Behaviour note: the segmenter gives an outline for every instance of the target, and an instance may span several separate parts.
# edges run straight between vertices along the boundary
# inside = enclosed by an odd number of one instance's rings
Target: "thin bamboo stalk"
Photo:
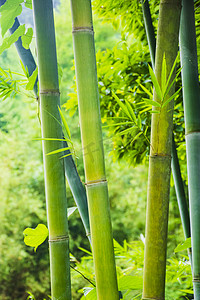
[[[167,233],[168,221],[169,195],[170,184],[171,162],[172,131],[173,129],[173,100],[166,107],[162,108],[160,114],[152,114],[151,139],[151,147],[149,163],[148,193],[147,198],[147,215],[145,241],[145,251],[143,289],[143,300],[152,299],[157,299],[161,300],[165,299],[165,284],[166,262]],[[179,21],[181,6],[181,0],[176,0],[172,2],[167,0],[161,0],[160,4],[158,30],[156,52],[155,71],[158,82],[161,83],[161,76],[163,57],[165,53],[167,68],[167,74],[169,74],[177,54],[178,46],[178,41]],[[154,101],[160,101],[158,95],[154,92]],[[169,92],[168,97],[174,93],[174,87]]]
[[[174,136],[172,136],[172,171],[176,193],[178,205],[183,227],[184,235],[186,239],[190,237],[191,236],[190,229],[189,211],[188,207],[182,179],[179,162],[177,154],[176,147],[174,139]],[[150,10],[149,6],[149,2],[148,0],[144,0],[142,4],[143,15],[148,42],[151,58],[153,69],[155,68],[156,42],[154,30],[152,22]],[[191,260],[191,248],[188,253],[190,257],[190,262]]]
[[[60,158],[60,154],[50,155],[46,155],[50,152],[58,148],[62,148],[64,143],[56,141],[43,140],[43,153],[45,176],[45,186],[46,194],[47,214],[49,233],[50,266],[51,274],[51,283],[52,299],[59,300],[57,299],[71,300],[70,270],[69,249],[69,241],[67,215],[67,206],[66,191],[64,171],[64,161]],[[53,138],[62,139],[62,129],[60,116],[58,108],[60,104],[60,98],[58,78],[55,35],[52,0],[33,0],[33,7],[37,47],[40,91],[41,128],[43,138]]]
[[[199,182],[200,174],[200,158],[199,154],[200,144],[200,96],[198,70],[197,52],[196,39],[195,24],[194,9],[194,2],[191,0],[182,0],[182,6],[180,38],[180,50],[181,56],[182,76],[183,94],[185,117],[186,143],[187,157],[188,179],[190,214],[191,230],[192,246],[193,276],[194,298],[195,300],[200,299],[200,186]]]
[[[81,131],[86,183],[86,187],[88,199],[90,222],[91,234],[94,262],[97,291],[97,298],[100,300],[112,300],[119,299],[119,295],[117,285],[112,233],[109,204],[107,184],[105,172],[104,158],[100,112],[97,78],[94,39],[93,33],[91,4],[90,0],[71,0],[71,4],[73,24],[73,35],[75,63],[78,97]]]
[[[91,242],[90,233],[89,217],[87,199],[86,192],[81,181],[74,161],[71,155],[64,157],[65,177],[66,175],[67,180],[73,196],[76,204],[78,208],[80,216],[84,226],[87,235],[90,242]],[[33,56],[30,49],[25,49],[22,45],[21,36],[16,43],[15,41],[15,45],[20,58],[25,68],[28,67],[29,75],[31,76],[33,72],[36,68],[36,64]],[[20,25],[17,17],[14,24],[10,30],[11,35],[15,31]],[[37,99],[38,97],[38,92],[37,87],[38,77],[34,86],[34,93]],[[5,0],[0,0],[0,7],[7,1]],[[68,147],[67,142],[64,142],[64,148]],[[66,154],[70,154],[70,150],[66,150]]]

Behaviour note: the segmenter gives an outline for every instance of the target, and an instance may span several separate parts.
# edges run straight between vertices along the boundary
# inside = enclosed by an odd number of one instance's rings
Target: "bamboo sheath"
[[[189,211],[188,207],[182,179],[179,162],[176,149],[176,145],[174,140],[174,136],[172,136],[172,164],[171,162],[172,171],[174,182],[179,210],[181,218],[184,233],[185,239],[189,238],[191,236],[190,229]],[[142,4],[143,15],[147,37],[149,47],[150,51],[152,65],[154,70],[155,66],[156,42],[155,35],[150,12],[149,4],[148,0],[144,0]],[[189,250],[190,262],[191,260],[191,250]]]
[[[105,172],[104,157],[100,113],[97,78],[94,39],[92,23],[92,17],[91,4],[90,0],[71,0],[74,51],[76,75],[78,98],[80,121],[82,143],[85,172],[87,195],[88,199],[91,234],[92,244],[98,300],[111,300],[119,299],[119,295],[117,285],[112,233],[107,184]]]
[[[187,156],[188,180],[189,194],[190,216],[191,228],[192,248],[193,276],[194,298],[196,300],[200,300],[200,186],[199,182],[200,174],[200,158],[199,154],[200,144],[200,96],[198,70],[197,52],[196,39],[195,24],[194,9],[194,2],[191,0],[182,0],[182,6],[180,38],[180,50],[181,56],[182,76],[183,94],[185,117],[186,144]]]
[[[89,241],[91,241],[90,234],[89,217],[87,199],[86,192],[81,181],[74,161],[71,155],[64,157],[65,175],[67,179],[70,188],[76,204],[78,208],[80,216],[82,220],[86,233],[88,237]],[[16,43],[15,41],[15,45],[20,58],[25,68],[27,67],[30,77],[36,68],[36,64],[33,56],[30,49],[25,49],[22,45],[21,36]],[[20,26],[20,24],[17,17],[13,26],[9,30],[11,34]],[[37,85],[38,79],[37,79],[33,89],[35,94],[36,98],[38,98],[38,92]],[[7,1],[5,0],[0,0],[0,7]],[[64,142],[64,148],[68,147],[67,142]],[[70,150],[66,150],[65,154],[70,154]]]
[[[162,108],[160,114],[152,114],[151,137],[151,146],[149,166],[148,191],[147,196],[147,215],[145,241],[144,279],[143,280],[143,300],[153,299],[157,299],[161,300],[165,299],[165,284],[166,262],[167,231],[168,225],[169,190],[170,186],[171,160],[172,135],[173,123],[173,100],[166,107]],[[161,0],[160,5],[156,52],[155,71],[158,82],[161,83],[161,75],[163,56],[165,54],[167,69],[167,76],[169,73],[177,55],[178,45],[179,20],[181,7],[181,0],[170,1],[166,0]],[[160,101],[154,90],[154,101]],[[174,93],[174,87],[169,92],[168,97]]]
[[[60,158],[63,154],[59,154],[47,156],[46,154],[58,148],[63,148],[63,143],[59,141],[53,141],[43,140],[43,153],[45,176],[45,183],[47,210],[47,214],[49,233],[50,266],[51,274],[51,283],[52,299],[57,300],[71,300],[70,275],[69,244],[67,213],[67,206],[66,191],[64,171],[64,162]],[[58,79],[57,63],[55,37],[52,0],[33,0],[33,7],[36,36],[38,59],[40,94],[41,125],[43,138],[53,138],[62,139],[62,130],[60,117],[58,109],[60,99]]]

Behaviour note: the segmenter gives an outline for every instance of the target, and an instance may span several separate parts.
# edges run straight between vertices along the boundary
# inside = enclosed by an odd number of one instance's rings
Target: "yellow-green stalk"
[[[62,141],[55,141],[43,140],[43,151],[45,178],[46,199],[49,234],[50,267],[51,275],[51,291],[53,300],[71,300],[70,277],[69,242],[67,214],[67,206],[66,191],[64,169],[64,161],[60,158],[63,154],[46,155],[50,152],[63,147]],[[59,111],[60,99],[57,64],[53,10],[52,0],[33,0],[33,9],[36,35],[39,77],[39,86],[40,102],[42,139],[52,138],[62,139],[62,129]]]
[[[97,291],[97,296],[98,300],[112,300],[119,299],[117,284],[115,263],[113,247],[113,243],[108,192],[105,170],[101,123],[97,77],[94,40],[94,35],[92,21],[92,13],[90,0],[71,0],[73,31],[74,52],[78,98],[83,153],[85,172],[86,188],[87,192],[89,211],[91,234]]]
[[[166,262],[167,233],[168,225],[169,192],[170,188],[171,160],[172,135],[173,123],[173,101],[170,101],[166,106],[161,108],[161,112],[157,114],[152,114],[151,137],[151,147],[149,163],[148,191],[147,202],[147,215],[145,241],[145,252],[143,290],[143,300],[157,299],[161,300],[165,299],[165,284]],[[156,50],[155,73],[158,81],[161,86],[161,73],[164,54],[166,59],[167,75],[169,75],[176,57],[178,48],[178,37],[180,21],[181,0],[176,0],[172,1],[168,0],[161,0],[160,3],[158,29]],[[154,100],[158,102],[162,101],[154,91]],[[174,91],[173,87],[167,96],[170,97]]]

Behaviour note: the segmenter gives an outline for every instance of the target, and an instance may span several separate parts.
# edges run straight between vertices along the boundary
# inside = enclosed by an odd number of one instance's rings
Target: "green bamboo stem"
[[[156,40],[155,36],[154,29],[152,22],[151,14],[149,6],[149,1],[147,0],[142,0],[142,8],[143,16],[145,27],[145,29],[147,37],[148,44],[150,52],[151,59],[153,70],[155,67],[155,63],[156,45]]]
[[[180,47],[182,71],[183,97],[184,103],[185,119],[186,141],[187,159],[188,179],[190,214],[191,229],[192,247],[193,275],[194,297],[195,300],[200,299],[200,186],[199,182],[200,174],[200,158],[199,154],[200,144],[200,96],[198,70],[197,52],[195,26],[194,7],[194,2],[191,0],[182,0],[182,6],[180,38]]]
[[[189,212],[183,183],[180,168],[179,162],[177,154],[176,147],[174,139],[174,136],[172,136],[172,171],[176,193],[178,205],[182,223],[185,239],[189,238],[191,235],[190,231],[190,227]],[[148,0],[144,0],[142,4],[143,15],[147,37],[150,52],[153,69],[155,68],[156,41],[151,16]],[[189,251],[190,260],[191,262],[191,251]]]
[[[119,299],[119,295],[117,285],[112,233],[109,204],[107,184],[105,170],[102,135],[99,100],[96,67],[95,51],[92,21],[92,13],[90,0],[71,0],[72,17],[73,25],[73,33],[74,51],[76,75],[81,132],[87,193],[89,210],[91,234],[94,262],[97,291],[97,296],[98,300],[112,300]]]
[[[162,108],[160,114],[152,114],[151,139],[151,146],[149,166],[148,191],[147,200],[147,216],[145,240],[145,253],[144,268],[143,291],[143,299],[157,299],[161,300],[165,299],[165,284],[166,262],[167,233],[168,223],[169,194],[170,186],[171,160],[172,133],[173,127],[173,100],[166,107]],[[173,2],[166,0],[161,0],[160,5],[156,53],[155,70],[156,76],[159,83],[161,82],[161,75],[163,56],[165,53],[168,75],[177,56],[178,44],[179,19],[181,7],[180,0],[174,0]],[[160,101],[155,92],[154,93],[154,101]],[[174,93],[174,87],[169,92],[168,97]]]
[[[64,157],[65,174],[70,188],[76,204],[78,208],[80,216],[82,221],[88,238],[91,243],[90,232],[89,217],[87,199],[86,192],[81,181],[74,161],[71,154],[68,156]],[[33,72],[36,68],[36,64],[30,49],[26,49],[23,47],[21,37],[20,37],[16,43],[15,41],[15,45],[20,58],[25,68],[28,67],[29,75],[31,76]],[[20,24],[17,17],[13,26],[9,30],[11,34],[20,26]],[[38,91],[37,87],[38,77],[33,89],[36,99],[38,99]],[[7,1],[5,0],[0,0],[0,7]],[[64,145],[65,148],[68,147],[67,142],[65,142]],[[66,150],[66,154],[70,154],[70,150]]]
[[[47,214],[49,233],[50,266],[51,274],[51,283],[52,299],[57,300],[71,300],[70,275],[69,246],[69,241],[67,215],[67,206],[66,191],[64,171],[64,161],[60,158],[62,154],[48,155],[46,154],[58,148],[63,146],[63,142],[43,140],[43,153],[45,176],[45,186],[46,194]],[[33,7],[36,36],[38,59],[40,94],[41,126],[43,138],[53,138],[62,139],[62,128],[59,122],[61,122],[58,107],[60,104],[60,99],[58,79],[57,63],[55,37],[52,0],[33,0]]]

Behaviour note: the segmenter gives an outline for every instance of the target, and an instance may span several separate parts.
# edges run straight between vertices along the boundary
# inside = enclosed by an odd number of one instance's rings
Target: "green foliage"
[[[188,238],[183,242],[185,243],[180,244],[176,247],[174,251],[175,253],[186,250],[189,248],[191,248],[191,238],[192,237]]]
[[[36,228],[34,229],[30,228],[26,228],[23,233],[24,235],[24,243],[28,246],[34,247],[34,251],[36,251],[39,245],[40,245],[45,241],[48,236],[48,231],[47,227],[43,224],[38,224]]]
[[[2,52],[9,48],[12,44],[16,42],[20,36],[22,36],[25,32],[25,25],[20,25],[22,26],[19,26],[17,30],[10,36],[4,39],[2,45],[0,47],[0,54],[2,54]]]
[[[29,49],[29,46],[32,40],[33,34],[33,30],[32,28],[28,28],[26,33],[23,35],[21,39],[22,39],[22,45],[25,49]]]
[[[25,1],[23,0],[7,0],[4,5],[0,8],[1,17],[0,22],[2,35],[3,37],[8,30],[8,29],[12,27],[15,21],[15,18],[21,14],[22,10],[21,2],[22,3]]]

